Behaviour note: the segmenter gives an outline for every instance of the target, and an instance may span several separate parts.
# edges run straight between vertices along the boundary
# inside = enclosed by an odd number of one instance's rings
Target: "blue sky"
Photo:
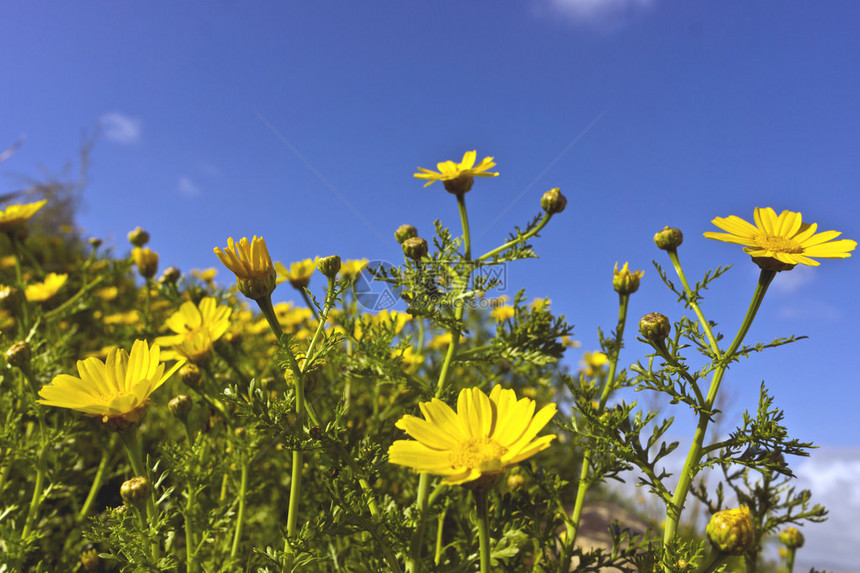
[[[736,265],[708,294],[704,310],[731,337],[741,320],[758,273],[738,247],[703,239],[713,217],[733,214],[749,219],[756,205],[800,211],[805,219],[859,238],[860,139],[859,6],[856,2],[687,2],[663,0],[525,0],[518,2],[280,2],[20,3],[6,6],[0,25],[0,73],[5,80],[0,113],[0,148],[26,135],[23,147],[0,168],[0,192],[20,188],[16,173],[35,174],[44,166],[55,172],[75,154],[82,129],[102,126],[79,224],[123,252],[126,232],[139,225],[149,230],[163,264],[187,269],[218,266],[211,247],[226,245],[227,236],[264,235],[274,258],[286,262],[326,254],[397,262],[401,256],[391,234],[401,223],[411,223],[428,235],[435,217],[457,229],[456,202],[437,184],[426,189],[411,176],[417,166],[429,167],[471,149],[495,157],[500,177],[478,181],[467,197],[476,251],[487,251],[539,211],[539,199],[544,190],[560,186],[570,203],[534,244],[542,258],[509,268],[510,289],[527,288],[529,296],[548,296],[573,324],[585,350],[596,347],[596,327],[613,328],[617,302],[609,284],[613,263],[628,261],[647,272],[631,306],[631,320],[655,310],[677,318],[679,312],[651,266],[651,258],[668,265],[650,238],[667,223],[686,232],[680,256],[692,278],[717,265]],[[724,385],[739,410],[753,406],[762,379],[770,386],[792,432],[823,447],[812,460],[860,459],[860,428],[854,356],[860,312],[855,291],[860,277],[856,257],[779,275],[748,338],[761,341],[796,333],[811,339],[746,360],[732,369]],[[808,528],[811,554],[827,525]],[[632,360],[644,350],[632,340],[623,358]],[[821,487],[837,494],[845,484],[821,479]]]

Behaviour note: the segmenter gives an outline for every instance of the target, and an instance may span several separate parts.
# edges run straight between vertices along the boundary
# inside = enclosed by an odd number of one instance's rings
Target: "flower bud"
[[[668,336],[671,330],[671,326],[667,316],[655,312],[644,315],[639,323],[639,328],[640,332],[645,339],[651,341],[662,341]]]
[[[123,483],[120,490],[121,496],[126,505],[134,506],[138,506],[145,502],[152,492],[152,485],[149,478],[140,476],[131,478]]]
[[[654,240],[659,249],[669,251],[674,251],[683,243],[683,234],[679,229],[666,226],[665,228],[654,235]]]
[[[93,249],[98,249],[103,243],[102,239],[96,237],[92,237],[87,240]]]
[[[628,269],[627,261],[619,272],[616,261],[612,283],[615,291],[622,295],[629,295],[637,291],[639,287],[641,277],[644,275],[644,271],[639,270],[631,272]]]
[[[83,552],[80,557],[81,564],[85,571],[90,572],[97,571],[99,567],[100,561],[99,555],[97,549],[92,549]]]
[[[561,193],[559,188],[553,188],[543,194],[541,201],[541,206],[545,212],[551,215],[563,212],[566,207],[567,201],[565,196]]]
[[[135,229],[128,233],[128,239],[132,245],[139,248],[142,247],[148,243],[150,239],[149,233],[138,226]]]
[[[789,527],[779,533],[779,539],[782,544],[786,546],[787,549],[794,550],[803,547],[805,540],[803,534],[797,529],[793,527]]]
[[[525,477],[520,474],[510,474],[507,479],[507,485],[510,490],[515,490],[520,488],[525,485],[526,481]]]
[[[190,362],[182,366],[178,372],[180,379],[187,385],[198,390],[202,385],[202,379],[200,370],[198,366]]]
[[[340,270],[341,266],[341,258],[337,255],[328,256],[320,258],[317,262],[317,267],[322,274],[329,278],[335,278]]]
[[[724,553],[732,555],[741,555],[753,544],[755,535],[754,527],[749,509],[745,505],[741,507],[717,512],[711,518],[706,529],[707,536],[716,549]]]
[[[19,341],[10,346],[5,353],[5,357],[8,364],[19,369],[26,369],[29,365],[31,358],[31,350],[29,344],[25,341]]]
[[[171,413],[177,418],[182,421],[185,421],[193,406],[193,401],[188,395],[180,394],[169,401],[168,406]]]
[[[147,279],[151,279],[156,274],[158,266],[158,254],[152,251],[148,248],[135,247],[132,251],[132,257],[140,275]]]
[[[413,237],[404,241],[401,246],[406,257],[415,260],[419,260],[427,254],[428,250],[428,244],[425,239],[418,237]]]
[[[416,228],[412,225],[404,224],[399,227],[395,232],[395,238],[399,244],[401,244],[408,239],[413,238],[418,236],[418,232]]]
[[[181,271],[177,267],[171,266],[163,271],[162,275],[159,280],[160,283],[165,284],[176,284],[181,276]]]

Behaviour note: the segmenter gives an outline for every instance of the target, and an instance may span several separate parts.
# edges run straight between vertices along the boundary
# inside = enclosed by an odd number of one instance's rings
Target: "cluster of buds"
[[[402,225],[396,230],[394,235],[396,240],[399,244],[403,244],[407,240],[413,238],[418,237],[418,231],[414,226],[407,224]]]

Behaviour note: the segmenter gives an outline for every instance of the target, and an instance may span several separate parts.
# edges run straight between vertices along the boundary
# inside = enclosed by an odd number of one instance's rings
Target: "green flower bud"
[[[526,481],[525,477],[520,474],[510,474],[507,479],[507,485],[510,490],[515,490],[520,488],[525,485]]]
[[[193,388],[200,388],[202,385],[202,379],[200,370],[198,366],[192,363],[186,363],[178,372],[180,379],[187,385]]]
[[[337,255],[328,256],[320,258],[317,262],[317,267],[323,275],[329,278],[335,278],[340,270],[341,266],[341,258]]]
[[[644,315],[639,323],[639,331],[646,340],[655,341],[661,341],[665,339],[671,331],[671,326],[667,316],[655,312]]]
[[[541,201],[541,206],[544,211],[551,215],[563,212],[566,207],[567,201],[565,196],[561,193],[559,188],[553,188],[543,194]]]
[[[159,258],[157,253],[153,252],[148,248],[135,247],[132,251],[132,257],[134,262],[138,269],[139,274],[143,277],[147,279],[154,277],[157,271]]]
[[[93,249],[98,249],[103,243],[102,239],[94,237],[92,237],[87,240]]]
[[[181,276],[181,271],[177,267],[171,266],[164,270],[162,275],[159,280],[160,283],[165,284],[176,284]]]
[[[654,240],[659,249],[669,251],[674,251],[683,243],[683,234],[679,229],[666,226],[665,228],[654,235]]]
[[[193,401],[188,395],[180,394],[169,401],[168,406],[171,413],[177,418],[182,421],[185,421],[193,406]]]
[[[29,366],[31,358],[31,350],[29,344],[25,341],[20,341],[15,343],[7,349],[5,356],[7,363],[12,366],[21,369],[25,369]]]
[[[126,505],[138,507],[152,494],[152,485],[149,478],[140,476],[131,478],[123,483],[120,490],[121,496]]]
[[[428,244],[425,239],[418,237],[413,237],[404,241],[401,246],[406,257],[415,260],[419,260],[427,254],[428,250]]]
[[[755,535],[754,527],[749,509],[745,505],[741,507],[717,512],[711,518],[706,528],[706,534],[715,548],[724,553],[731,555],[741,555],[753,544]]]
[[[140,227],[136,227],[135,229],[128,233],[128,239],[133,246],[137,247],[142,247],[148,243],[150,239],[149,233]]]
[[[408,239],[413,238],[418,236],[418,232],[416,228],[412,225],[404,224],[399,227],[395,232],[395,238],[399,244],[401,244]]]
[[[780,542],[790,550],[794,550],[803,547],[805,540],[803,534],[797,529],[793,527],[789,527],[780,532],[779,537]]]
[[[618,263],[615,264],[612,284],[615,291],[622,295],[629,295],[637,291],[639,287],[641,277],[644,275],[644,271],[639,270],[631,272],[628,269],[628,264],[626,261],[621,270],[618,270]]]
[[[461,175],[453,179],[443,181],[443,185],[448,192],[457,195],[462,195],[471,190],[474,180],[473,176],[467,175]]]

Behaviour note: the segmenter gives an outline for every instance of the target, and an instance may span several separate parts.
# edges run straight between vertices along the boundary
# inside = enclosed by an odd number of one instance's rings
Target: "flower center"
[[[755,238],[756,244],[765,249],[772,252],[783,253],[789,253],[798,254],[803,253],[803,247],[791,239],[785,237],[761,234]]]
[[[462,442],[448,455],[452,466],[457,467],[476,468],[481,466],[484,462],[492,460],[499,460],[507,451],[508,449],[487,437],[473,438]]]

